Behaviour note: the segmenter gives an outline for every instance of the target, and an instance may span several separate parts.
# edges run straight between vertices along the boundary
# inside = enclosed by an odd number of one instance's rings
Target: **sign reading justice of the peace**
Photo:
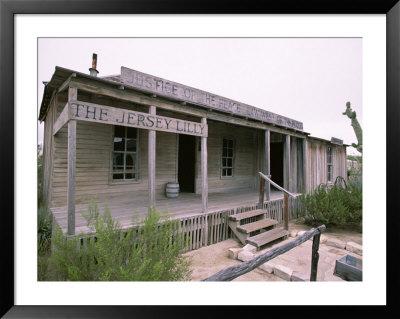
[[[127,126],[153,130],[163,131],[175,133],[207,137],[208,133],[208,126],[205,124],[182,120],[156,115],[117,108],[85,102],[77,101],[69,101],[70,111],[70,118],[73,119],[115,125]]]
[[[121,82],[129,86],[133,87],[162,96],[173,98],[179,100],[188,102],[203,106],[217,110],[227,112],[270,123],[299,130],[303,130],[303,124],[295,120],[245,104],[197,89],[174,82],[160,78],[134,70],[121,66]]]

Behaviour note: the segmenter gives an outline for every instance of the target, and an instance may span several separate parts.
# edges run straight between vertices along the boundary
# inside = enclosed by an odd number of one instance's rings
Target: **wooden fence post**
[[[312,254],[311,270],[310,281],[316,281],[317,276],[317,272],[319,256],[318,249],[319,249],[320,237],[320,232],[313,237]]]
[[[284,225],[284,229],[287,230],[288,230],[289,211],[288,195],[285,192],[284,194]]]
[[[263,178],[261,176],[260,179],[260,186],[259,201],[259,205],[261,210],[263,208],[264,198],[264,190],[265,182]]]

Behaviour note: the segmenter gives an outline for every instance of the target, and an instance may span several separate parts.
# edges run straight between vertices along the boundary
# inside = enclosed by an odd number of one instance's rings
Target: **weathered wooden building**
[[[51,79],[45,86],[39,117],[39,121],[44,121],[43,186],[44,201],[62,227],[71,234],[84,229],[79,213],[95,195],[100,204],[107,203],[113,214],[123,223],[128,223],[132,212],[142,210],[154,205],[175,214],[197,215],[259,201],[260,172],[269,175],[274,182],[294,194],[313,191],[320,183],[333,183],[338,175],[346,178],[346,146],[339,140],[328,141],[313,137],[304,131],[301,122],[214,94],[127,68],[121,66],[121,73],[115,76],[97,77],[95,56],[89,75],[57,66]],[[267,183],[265,201],[283,197],[282,193]],[[179,196],[173,197],[176,192],[179,183]]]

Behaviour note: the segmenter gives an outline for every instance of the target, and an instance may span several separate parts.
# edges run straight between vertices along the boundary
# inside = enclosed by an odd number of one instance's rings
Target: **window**
[[[112,178],[114,181],[135,180],[138,178],[137,155],[137,142],[138,138],[137,128],[126,127],[120,126],[115,126],[114,129],[113,152],[113,159]]]
[[[234,141],[231,139],[224,138],[223,141],[222,159],[221,172],[221,176],[224,177],[233,177],[233,163],[234,145]]]
[[[327,168],[328,178],[328,182],[332,182],[333,174],[333,168],[332,151],[332,147],[329,147],[328,145],[327,152]]]

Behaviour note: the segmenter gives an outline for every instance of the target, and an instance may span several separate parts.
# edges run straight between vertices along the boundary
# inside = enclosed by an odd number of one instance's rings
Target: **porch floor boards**
[[[202,199],[201,194],[187,193],[180,193],[178,197],[174,198],[157,198],[156,203],[157,209],[162,213],[167,211],[169,216],[173,218],[182,218],[201,214],[202,206]],[[248,205],[254,205],[258,203],[259,197],[258,191],[253,189],[241,189],[208,194],[208,212],[230,209]],[[113,217],[118,220],[123,228],[129,228],[132,224],[132,217],[134,216],[140,219],[144,218],[148,211],[148,198],[141,200],[123,200],[107,202],[107,204]],[[81,213],[82,211],[87,212],[88,204],[78,204],[75,209],[75,233],[86,232],[90,231],[86,224],[86,222]],[[60,207],[53,207],[51,208],[55,221],[62,229],[65,234],[67,231],[67,205]],[[270,199],[273,200],[283,198],[283,193],[272,188]],[[105,203],[98,203],[99,210],[101,214],[104,212]]]

